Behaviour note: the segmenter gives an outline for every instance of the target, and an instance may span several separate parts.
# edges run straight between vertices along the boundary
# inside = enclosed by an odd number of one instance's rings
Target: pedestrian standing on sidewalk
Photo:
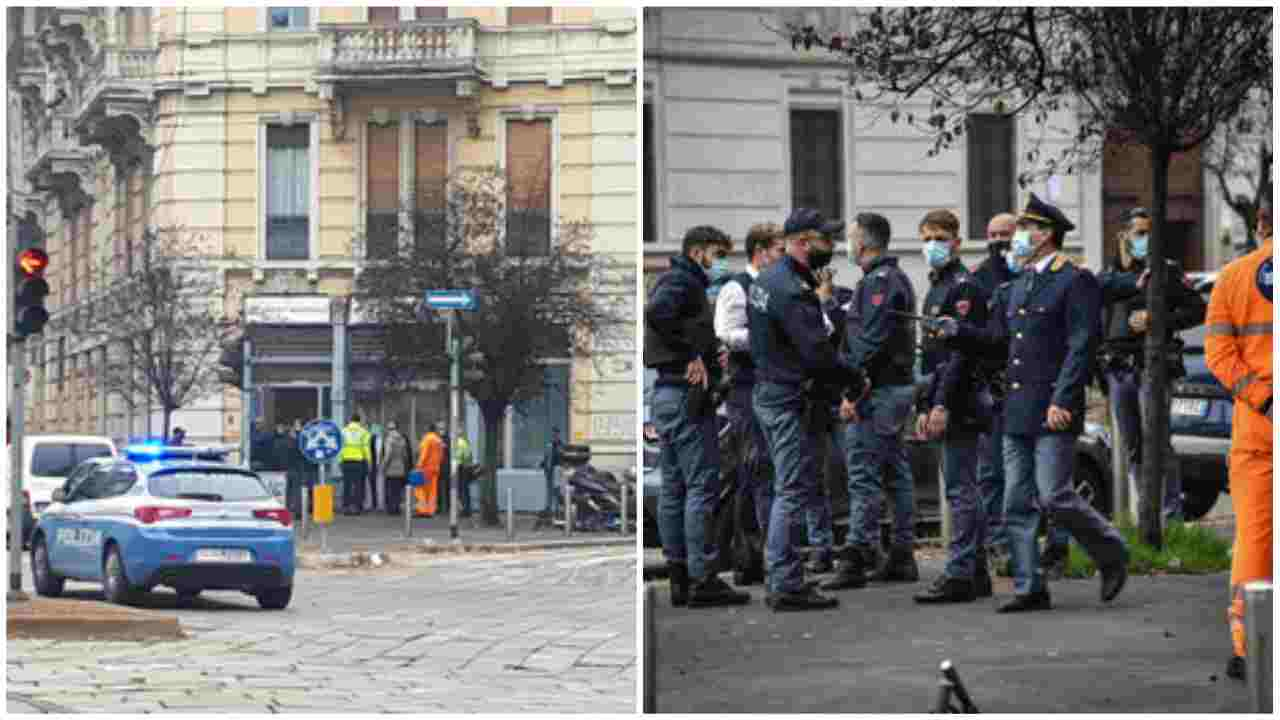
[[[344,445],[339,457],[344,481],[344,515],[362,515],[364,484],[371,467],[370,433],[361,423],[361,417],[357,412],[343,431]]]
[[[417,468],[424,476],[425,484],[415,489],[415,515],[425,517],[431,517],[437,512],[441,462],[444,458],[444,444],[437,424],[424,436],[419,446]]]
[[[460,515],[465,518],[471,515],[471,490],[470,485],[472,478],[472,452],[468,441],[462,428],[458,428],[456,432],[456,440],[453,446],[453,452],[458,470],[458,477],[460,505]]]
[[[288,455],[286,481],[286,507],[296,517],[302,515],[302,489],[305,479],[308,462],[302,452],[300,441],[300,435],[303,427],[301,420],[295,419],[288,435]]]
[[[401,512],[406,478],[412,463],[408,440],[398,429],[398,423],[392,419],[388,424],[382,449],[381,468],[385,481],[386,505],[388,514],[397,515]]]
[[[553,427],[551,438],[540,465],[544,471],[547,497],[545,512],[552,514],[559,512],[561,498],[556,486],[555,480],[556,474],[561,462],[562,445],[559,428]]]
[[[379,508],[379,496],[378,492],[380,475],[381,461],[380,457],[382,438],[384,432],[381,425],[373,424],[370,429],[370,467],[367,479],[367,488],[368,496],[364,507],[366,511],[376,512]]]

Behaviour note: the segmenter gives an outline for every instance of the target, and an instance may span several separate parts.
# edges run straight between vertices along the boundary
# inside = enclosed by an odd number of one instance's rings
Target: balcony
[[[103,146],[111,155],[113,163],[121,167],[146,159],[145,137],[155,118],[153,78],[157,52],[154,48],[133,48],[105,47],[84,70],[82,100],[74,115],[74,128],[82,144]]]
[[[36,129],[34,158],[25,175],[35,192],[50,192],[55,195],[65,216],[70,216],[91,199],[88,194],[92,187],[93,174],[91,157],[88,149],[81,147],[70,131],[70,120],[66,115],[48,114]]]
[[[471,19],[408,22],[385,26],[323,24],[319,26],[321,41],[317,79],[321,82],[375,89],[411,82],[479,79],[482,75],[477,48],[478,21]]]

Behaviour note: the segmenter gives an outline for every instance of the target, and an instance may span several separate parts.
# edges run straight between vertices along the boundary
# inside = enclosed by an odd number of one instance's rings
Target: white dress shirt
[[[722,286],[717,297],[714,318],[714,327],[717,338],[727,346],[731,352],[744,352],[750,349],[746,290],[737,280],[730,280]],[[746,271],[753,280],[758,279],[759,271],[749,264]]]

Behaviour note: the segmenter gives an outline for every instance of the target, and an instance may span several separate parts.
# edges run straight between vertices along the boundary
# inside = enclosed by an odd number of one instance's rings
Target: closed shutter
[[[447,125],[443,123],[433,124],[418,123],[415,127],[415,231],[416,241],[421,248],[441,247],[446,231],[445,220],[446,197],[445,193],[448,171],[448,148]]]
[[[399,127],[395,125],[383,126],[369,125],[367,137],[367,158],[368,175],[366,231],[368,239],[366,257],[386,257],[393,254],[397,245],[398,229],[400,162]]]
[[[399,7],[371,6],[369,9],[369,23],[372,25],[394,25],[399,23],[400,13]]]
[[[531,255],[546,255],[549,251],[550,233],[551,149],[551,120],[543,119],[527,122],[512,119],[507,123],[506,164],[509,189],[508,218],[508,248]]]
[[[509,25],[513,26],[522,25],[540,25],[551,24],[551,7],[509,7]]]
[[[840,115],[838,111],[816,110],[793,110],[791,114],[792,208],[810,208],[819,210],[828,218],[840,218],[842,213],[843,181]]]

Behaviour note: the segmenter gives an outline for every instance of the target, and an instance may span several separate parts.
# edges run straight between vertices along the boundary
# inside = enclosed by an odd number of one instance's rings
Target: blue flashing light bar
[[[222,460],[230,453],[230,449],[221,447],[205,446],[176,446],[166,445],[159,441],[149,441],[132,444],[125,448],[125,454],[129,459],[143,461],[156,461],[164,459],[187,459]]]

